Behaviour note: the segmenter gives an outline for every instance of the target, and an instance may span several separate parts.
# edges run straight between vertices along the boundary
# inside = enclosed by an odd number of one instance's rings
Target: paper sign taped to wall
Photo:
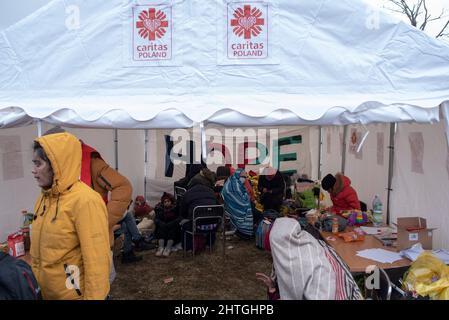
[[[411,171],[415,173],[418,173],[423,174],[424,172],[423,167],[424,145],[424,141],[422,132],[412,132],[410,133],[409,134],[409,139],[411,154]]]
[[[377,164],[381,166],[385,165],[384,164],[384,133],[382,132],[378,132],[377,135]]]
[[[21,147],[21,141],[20,136],[16,135],[14,136],[0,136],[0,149],[2,165],[3,180],[10,180],[19,179],[24,177],[23,160],[22,152]]]

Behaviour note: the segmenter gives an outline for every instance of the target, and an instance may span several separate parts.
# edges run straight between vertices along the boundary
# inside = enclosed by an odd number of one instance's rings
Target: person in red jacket
[[[348,210],[361,209],[359,199],[357,193],[354,188],[351,187],[351,180],[345,176],[341,173],[338,173],[334,176],[331,174],[326,175],[321,182],[322,188],[330,193],[331,198],[333,205],[330,210],[338,215],[341,215],[341,211]]]

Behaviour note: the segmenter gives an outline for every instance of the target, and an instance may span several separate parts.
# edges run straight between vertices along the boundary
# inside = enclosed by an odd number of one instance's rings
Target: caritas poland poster
[[[133,7],[133,61],[149,61],[172,60],[172,7],[164,4],[165,5],[137,5]]]
[[[267,59],[269,56],[269,26],[268,22],[269,16],[269,7],[267,3],[259,2],[229,2],[227,5],[227,59]]]

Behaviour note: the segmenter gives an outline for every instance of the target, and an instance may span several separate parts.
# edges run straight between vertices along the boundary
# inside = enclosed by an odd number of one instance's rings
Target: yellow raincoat
[[[32,258],[32,269],[42,290],[43,299],[105,299],[109,291],[110,255],[110,249],[108,231],[108,218],[105,204],[98,193],[79,180],[81,165],[81,145],[79,139],[68,133],[59,133],[41,137],[35,140],[44,148],[53,169],[54,175],[52,187],[48,190],[43,190],[34,207],[35,217],[32,225],[30,254]]]

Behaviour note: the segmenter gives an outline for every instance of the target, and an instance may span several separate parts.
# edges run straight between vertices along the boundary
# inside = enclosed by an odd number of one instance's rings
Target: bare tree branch
[[[425,15],[424,16],[424,20],[420,27],[421,28],[419,29],[424,31],[426,26],[427,26],[427,22],[429,21],[430,15],[428,14],[428,10],[426,5],[426,1],[421,1],[421,3],[423,3]]]
[[[448,36],[449,34],[449,33],[444,33],[445,29],[449,26],[449,20],[448,20],[442,29],[437,35],[436,38],[442,37],[444,36]]]
[[[412,26],[416,27],[423,31],[428,27],[429,23],[440,20],[444,19],[445,10],[444,8],[439,16],[433,16],[429,10],[427,6],[427,0],[384,0],[392,5],[387,9],[393,12],[401,13],[406,16]],[[436,36],[438,38],[449,36],[449,18],[448,20]]]

